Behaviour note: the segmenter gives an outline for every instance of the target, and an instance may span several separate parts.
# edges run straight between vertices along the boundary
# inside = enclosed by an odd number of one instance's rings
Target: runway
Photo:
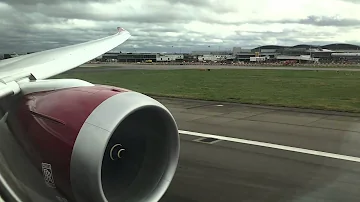
[[[265,69],[282,70],[293,70],[302,71],[306,70],[331,71],[360,71],[360,66],[357,68],[349,68],[344,67],[334,68],[330,68],[322,67],[324,68],[316,67],[297,67],[275,66],[242,66],[220,65],[152,65],[128,64],[110,63],[105,64],[85,64],[71,71],[81,72],[88,71],[108,71],[131,70],[164,70],[187,69],[260,69],[267,70]],[[95,68],[100,67],[102,68]]]
[[[319,156],[226,141],[216,140],[210,143],[200,142],[204,138],[181,134],[181,152],[179,166],[174,179],[169,189],[161,201],[166,202],[186,202],[205,201],[209,202],[228,201],[294,201],[298,202],[337,201],[359,201],[360,197],[359,189],[360,185],[360,163]],[[335,113],[320,111],[288,109],[224,103],[163,98],[156,98],[170,109],[176,119],[181,130],[212,134],[240,139],[251,140],[274,144],[344,155],[360,158],[360,116],[351,114]]]

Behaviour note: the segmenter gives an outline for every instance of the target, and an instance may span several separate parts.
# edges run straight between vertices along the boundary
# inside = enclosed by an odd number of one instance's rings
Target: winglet
[[[125,29],[121,27],[117,27],[118,33],[125,31],[127,31]]]

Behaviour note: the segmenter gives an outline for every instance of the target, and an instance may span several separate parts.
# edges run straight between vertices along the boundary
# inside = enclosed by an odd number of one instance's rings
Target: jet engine
[[[157,101],[143,94],[120,88],[98,85],[89,85],[51,90],[38,90],[23,95],[14,103],[8,117],[8,126],[18,142],[23,147],[32,163],[43,176],[43,182],[47,189],[57,191],[65,201],[92,202],[111,201],[158,201],[168,188],[176,170],[179,156],[179,137],[176,123],[169,110]]]

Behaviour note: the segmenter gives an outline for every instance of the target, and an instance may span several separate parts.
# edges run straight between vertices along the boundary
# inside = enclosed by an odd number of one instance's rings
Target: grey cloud
[[[229,40],[236,43],[240,46],[249,47],[255,47],[263,45],[277,45],[292,46],[305,43],[310,44],[317,44],[322,41],[328,41],[328,33],[323,32],[317,32],[316,34],[312,33],[305,33],[300,30],[291,29],[287,29],[282,32],[273,32],[269,31],[265,32],[243,32],[239,31],[235,34],[226,38]],[[276,41],[276,43],[270,43],[267,41]]]
[[[199,6],[205,6],[209,5],[210,1],[211,0],[166,0],[168,3],[173,4],[182,4],[186,5]]]
[[[47,17],[58,18],[80,19],[96,21],[107,21],[130,22],[145,24],[150,23],[164,24],[167,23],[186,23],[195,19],[203,22],[228,25],[240,25],[246,23],[260,24],[279,23],[292,23],[322,26],[336,26],[340,27],[351,26],[357,26],[360,24],[360,20],[354,19],[339,19],[335,17],[317,16],[309,16],[303,19],[295,20],[281,20],[277,21],[273,20],[251,21],[244,22],[243,20],[238,20],[227,21],[221,18],[215,18],[210,16],[208,11],[199,10],[195,11],[202,14],[198,16],[174,7],[170,7],[169,9],[163,9],[163,7],[153,6],[149,4],[150,7],[142,12],[121,12],[113,13],[99,12],[89,5],[88,4],[64,3],[60,5],[42,5],[38,6],[32,5],[19,5],[15,8],[24,13],[32,13],[37,12]],[[189,0],[182,1],[178,0],[165,0],[171,4],[180,4],[203,7],[210,7],[214,9],[227,11],[232,9],[237,10],[234,6],[229,8],[216,5],[210,6],[212,5],[210,0],[193,1]],[[92,0],[78,0],[81,1],[85,1],[89,2]],[[51,0],[56,2],[58,0]]]
[[[320,26],[333,26],[340,27],[355,26],[359,26],[360,24],[360,20],[356,19],[340,19],[336,17],[317,16],[309,16],[305,19],[298,20],[297,23],[302,24],[308,24]]]
[[[212,42],[215,38],[212,34],[185,30],[184,24],[196,20],[209,23],[229,25],[239,25],[244,23],[265,25],[271,23],[292,23],[322,26],[336,26],[347,29],[358,25],[356,20],[335,21],[330,17],[311,16],[295,21],[238,21],[228,22],[221,18],[210,18],[210,14],[222,11],[231,12],[231,5],[216,6],[216,2],[222,1],[201,0],[197,1],[189,0],[182,1],[178,0],[165,0],[169,5],[174,4],[189,8],[185,10],[167,6],[165,10],[162,4],[151,7],[151,3],[144,5],[145,9],[140,12],[133,10],[126,12],[120,12],[112,13],[95,11],[88,3],[100,1],[93,0],[81,0],[73,1],[51,0],[47,1],[43,0],[6,0],[0,1],[10,4],[10,8],[0,8],[0,53],[13,52],[27,52],[43,50],[82,42],[106,36],[114,33],[117,26],[122,26],[129,30],[133,36],[114,51],[130,51],[161,52],[165,51],[173,52],[210,49],[217,50],[231,49],[233,46],[254,47],[273,41],[280,45],[295,45],[301,43],[322,42],[329,38],[328,33],[304,33],[299,30],[286,30],[282,32],[252,32],[240,31],[226,38],[219,38],[222,42]],[[69,29],[73,19],[83,19],[94,23],[94,27]],[[56,25],[61,28],[49,28],[50,25]],[[112,0],[101,1],[102,2],[111,2]]]
[[[204,0],[165,0],[169,3],[173,5],[180,4],[190,6],[192,6],[198,9],[202,9],[205,8],[209,10],[213,11],[217,13],[228,13],[235,12],[239,9],[235,6],[224,4],[226,3],[222,1]]]
[[[314,15],[310,16],[307,16],[306,18],[294,20],[268,20],[266,19],[262,21],[226,21],[222,19],[217,19],[206,16],[202,18],[205,22],[217,24],[231,25],[252,24],[273,24],[277,23],[284,24],[302,24],[307,25],[324,26],[345,27],[349,27],[360,26],[360,20],[356,19],[342,19],[337,17],[319,16]]]
[[[205,16],[203,17],[204,21],[211,23],[219,24],[232,25],[238,25],[247,23],[250,24],[272,24],[276,23],[287,24],[302,24],[306,25],[323,26],[344,27],[356,27],[360,26],[360,20],[358,19],[348,19],[340,18],[336,16],[322,16],[312,15],[306,17],[302,19],[292,20],[268,20],[266,19],[262,21],[245,21],[247,22],[241,21],[226,21],[222,19],[216,19]]]
[[[356,4],[360,4],[360,1],[358,0],[342,0],[340,1],[348,2]]]
[[[104,12],[100,12],[91,5],[86,3],[95,2],[97,0],[81,0],[68,2],[61,0],[52,0],[48,2],[44,0],[36,0],[36,2],[41,2],[44,4],[37,5],[23,2],[29,2],[17,0],[14,4],[9,0],[5,0],[11,5],[20,12],[27,13],[41,13],[47,17],[90,20],[95,21],[114,21],[125,22],[148,23],[186,23],[194,20],[207,21],[206,17],[209,12],[224,13],[237,11],[234,6],[211,2],[210,0],[193,1],[189,0],[182,1],[176,0],[163,0],[168,4],[164,10],[164,4],[153,4],[150,2],[144,3],[147,5],[141,5],[145,8],[140,12],[138,12],[134,9],[123,12],[119,11],[114,13]],[[185,9],[176,7],[180,4],[188,7]],[[203,13],[200,18],[198,16],[199,13]],[[114,0],[108,0],[107,2],[116,1]]]
[[[138,28],[138,30],[136,31],[143,32],[160,32],[164,33],[169,32],[175,32],[173,33],[179,32],[179,28],[174,26],[175,27],[144,27]]]
[[[280,45],[293,46],[299,44],[305,43],[319,45],[329,44],[334,42],[329,40],[327,33],[319,33],[315,34],[307,33],[303,33],[298,30],[286,30],[283,32],[248,32],[247,35],[241,35],[241,32],[235,33],[233,35],[221,40],[224,42],[220,43],[208,42],[215,38],[210,35],[205,35],[196,38],[195,42],[191,39],[193,33],[183,34],[174,40],[171,38],[165,38],[159,42],[160,35],[142,36],[140,40],[129,41],[128,45],[121,46],[119,50],[128,50],[132,51],[131,47],[135,44],[139,45],[138,51],[143,51],[156,50],[161,51],[176,52],[188,50],[231,50],[235,46],[239,46],[245,48],[252,48],[263,45],[268,45],[271,41],[275,41],[274,45]],[[162,47],[158,47],[157,45],[162,45]]]
[[[68,26],[69,20],[73,19],[96,18],[93,13],[86,13],[86,9],[78,7],[76,4],[69,7],[70,10],[60,6],[48,5],[43,9],[37,9],[43,5],[34,7],[33,5],[18,5],[7,10],[0,11],[0,19],[7,19],[0,22],[0,42],[1,40],[0,53],[16,51],[21,52],[36,51],[74,44],[113,34],[116,26],[122,26],[129,30],[135,36],[122,47],[142,46],[146,48],[150,46],[154,41],[158,41],[157,45],[162,43],[159,37],[174,39],[174,37],[167,37],[166,33],[177,33],[182,28],[175,23],[180,23],[171,17],[176,16],[183,20],[187,16],[175,15],[170,11],[158,12],[161,14],[152,13],[140,15],[128,16],[119,19],[113,18],[108,21],[105,17],[104,21],[99,21],[96,25],[97,27],[89,29],[84,28],[70,29],[56,29],[40,28],[44,25],[61,25]],[[177,22],[169,25],[169,21]],[[171,39],[169,43],[173,43]],[[139,23],[144,25],[139,26]],[[81,16],[85,14],[85,17]]]
[[[112,21],[125,22],[148,23],[168,23],[170,22],[175,23],[188,22],[192,20],[193,16],[178,9],[166,9],[154,7],[155,8],[149,8],[141,12],[115,12],[117,13],[100,12],[92,7],[88,4],[66,4],[65,3],[58,5],[42,5],[38,6],[32,5],[19,5],[15,7],[19,12],[30,13],[40,13],[47,17],[57,18],[76,19],[80,19],[96,21]]]
[[[0,2],[2,2],[11,5],[28,5],[45,4],[49,5],[54,4],[60,4],[64,2],[64,0],[0,0]],[[114,2],[118,2],[122,0],[72,0],[70,1],[76,3],[93,2],[105,3]]]

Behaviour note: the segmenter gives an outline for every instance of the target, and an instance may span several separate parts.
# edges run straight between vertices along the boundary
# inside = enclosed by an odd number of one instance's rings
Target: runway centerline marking
[[[214,138],[225,141],[244,144],[263,147],[294,152],[324,157],[342,160],[356,162],[360,163],[360,158],[358,157],[344,155],[313,150],[307,149],[288,146],[270,143],[255,141],[237,138],[208,134],[196,132],[182,130],[178,130],[179,134],[188,135],[193,136],[210,138]]]

